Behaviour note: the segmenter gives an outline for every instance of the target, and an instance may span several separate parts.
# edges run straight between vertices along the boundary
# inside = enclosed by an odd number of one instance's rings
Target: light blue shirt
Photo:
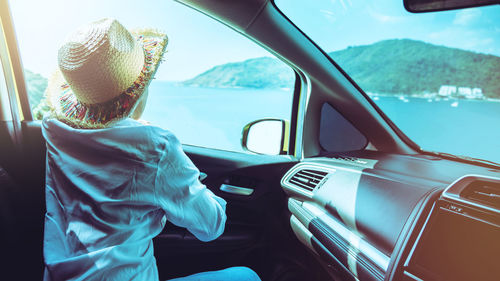
[[[160,233],[167,219],[177,226],[185,227],[201,241],[213,240],[222,234],[226,222],[225,201],[211,192],[198,180],[199,171],[183,151],[180,142],[172,133],[158,127],[143,124],[132,119],[125,119],[106,129],[75,129],[55,119],[45,118],[43,122],[42,131],[47,144],[46,193],[47,212],[45,218],[44,240],[45,280],[158,280],[158,273],[153,251],[152,238]]]

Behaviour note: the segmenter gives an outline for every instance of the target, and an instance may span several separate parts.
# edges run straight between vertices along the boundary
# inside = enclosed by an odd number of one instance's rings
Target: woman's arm
[[[177,226],[185,227],[201,241],[210,241],[215,239],[223,233],[226,220],[225,208],[227,204],[225,200],[215,195],[199,181],[199,171],[183,151],[180,143],[176,137],[172,134],[167,134],[164,153],[160,156],[155,183],[155,193],[156,201],[159,205],[166,213],[167,219]]]

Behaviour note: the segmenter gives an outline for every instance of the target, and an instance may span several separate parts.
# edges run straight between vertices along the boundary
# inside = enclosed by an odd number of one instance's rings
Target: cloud
[[[447,28],[440,31],[433,32],[428,34],[428,39],[424,41],[426,41],[435,44],[462,49],[475,51],[477,52],[486,53],[498,55],[499,50],[496,44],[496,40],[487,34],[477,30],[472,30],[461,27],[455,26],[453,27]]]
[[[342,6],[344,10],[347,10],[347,6],[344,0],[331,0],[332,5],[333,4],[337,4],[338,1]],[[352,5],[350,1],[351,0],[347,0],[348,3],[346,3],[350,6]]]
[[[330,22],[335,22],[336,20],[335,14],[331,11],[324,9],[320,10],[320,11],[326,19]]]
[[[481,17],[482,11],[476,8],[471,8],[473,9],[467,9],[457,12],[453,21],[453,24],[458,25],[463,25],[461,26],[469,25]]]
[[[346,5],[343,0],[340,0],[340,2],[344,9],[345,11],[347,9]]]
[[[377,21],[384,23],[393,23],[402,21],[404,18],[402,17],[387,15],[377,12],[370,8],[368,8],[368,12],[371,17]]]

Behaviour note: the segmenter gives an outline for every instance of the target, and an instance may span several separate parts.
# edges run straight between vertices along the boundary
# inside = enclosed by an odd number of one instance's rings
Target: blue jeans
[[[251,269],[247,267],[232,267],[217,271],[211,271],[199,273],[183,277],[167,280],[170,281],[234,281],[261,281],[258,275]]]

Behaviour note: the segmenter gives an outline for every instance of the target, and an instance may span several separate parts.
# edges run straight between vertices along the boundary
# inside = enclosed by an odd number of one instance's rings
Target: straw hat
[[[156,30],[146,29],[129,32],[116,20],[107,18],[93,22],[71,34],[59,50],[58,57],[59,70],[55,72],[49,82],[46,92],[48,102],[53,114],[62,121],[74,127],[81,128],[104,128],[116,121],[128,117],[136,106],[138,100],[148,86],[154,75],[165,50],[168,40],[166,35]]]

